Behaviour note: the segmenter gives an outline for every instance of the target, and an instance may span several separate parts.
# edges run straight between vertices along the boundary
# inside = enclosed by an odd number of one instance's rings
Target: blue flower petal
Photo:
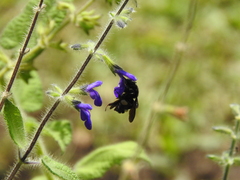
[[[85,121],[85,127],[90,130],[92,129],[92,125],[91,118],[90,110],[92,110],[92,106],[89,104],[85,104],[79,101],[75,100],[73,100],[72,103],[77,110],[80,111],[80,117],[82,121]]]
[[[115,71],[121,78],[121,76],[125,76],[130,79],[134,81],[138,80],[137,79],[134,75],[127,72],[121,69],[115,69]]]
[[[101,81],[97,81],[93,83],[92,83],[88,85],[87,84],[86,91],[87,92],[92,89],[96,87],[101,86],[103,82]]]
[[[92,128],[92,123],[90,119],[88,120],[87,120],[84,122],[85,126],[88,130],[91,130]]]
[[[99,96],[98,92],[96,90],[92,89],[88,91],[89,94],[92,99],[96,99],[97,96]]]
[[[93,83],[86,86],[83,90],[88,93],[93,100],[94,100],[94,104],[97,106],[101,106],[102,104],[102,100],[98,92],[92,88],[94,88],[97,87],[101,85],[102,85],[102,81],[97,81]]]
[[[120,81],[117,87],[114,88],[114,93],[116,98],[119,98],[117,97],[121,96],[125,89],[124,80],[123,78],[120,78]]]
[[[96,106],[101,106],[102,104],[102,98],[101,100],[100,96],[99,96],[95,98],[94,103]]]
[[[89,91],[89,94],[92,99],[94,99],[94,104],[97,106],[101,106],[102,104],[102,100],[98,92],[97,91],[92,89],[93,90]]]
[[[89,119],[90,117],[90,112],[87,110],[82,110],[81,108],[80,112],[80,116],[83,121],[85,121]]]
[[[75,106],[75,107],[80,110],[80,109],[87,110],[92,110],[92,106],[89,104],[80,103]]]

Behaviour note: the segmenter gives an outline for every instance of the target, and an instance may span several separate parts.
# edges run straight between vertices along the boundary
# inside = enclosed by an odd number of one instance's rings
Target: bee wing
[[[134,106],[131,110],[130,108],[129,115],[129,122],[133,122],[133,121],[135,117],[136,112],[136,108]]]
[[[129,114],[129,122],[133,122],[133,121],[135,117],[136,111],[137,106],[138,108],[138,102],[137,97],[132,108],[130,109]]]

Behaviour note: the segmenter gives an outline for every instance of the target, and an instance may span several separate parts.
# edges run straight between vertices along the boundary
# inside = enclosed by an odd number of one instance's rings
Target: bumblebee
[[[119,113],[124,113],[130,110],[129,113],[129,122],[133,122],[136,112],[136,107],[137,109],[139,105],[138,102],[138,96],[139,92],[138,87],[135,82],[129,79],[123,78],[125,87],[124,91],[117,99],[117,100],[112,103],[111,103],[106,106],[110,106],[110,109],[113,109]]]

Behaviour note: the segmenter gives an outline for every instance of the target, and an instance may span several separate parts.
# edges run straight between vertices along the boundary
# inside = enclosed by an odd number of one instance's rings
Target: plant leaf
[[[32,112],[41,109],[43,102],[43,94],[42,85],[39,77],[36,71],[31,71],[30,74],[31,78],[28,81],[28,83],[21,79],[17,79],[16,83],[13,89],[13,94],[14,98],[20,105],[23,109],[29,112]]]
[[[37,176],[31,179],[32,180],[49,180],[47,177],[43,175],[44,176]]]
[[[37,0],[31,0],[26,6],[22,13],[11,21],[8,24],[4,30],[0,38],[0,44],[3,48],[7,49],[11,49],[19,45],[23,41],[24,35],[27,31],[29,27],[32,20],[33,13],[33,7],[37,5]]]
[[[234,135],[234,133],[230,128],[226,127],[222,127],[218,126],[219,127],[213,127],[213,130],[217,132],[226,134],[230,135]]]
[[[8,100],[6,98],[4,109],[4,118],[6,122],[9,132],[10,136],[16,145],[21,148],[24,148],[26,144],[26,140],[24,128],[22,117],[18,108],[12,103]]]
[[[51,173],[64,180],[77,180],[79,179],[77,175],[67,166],[63,164],[58,162],[47,156],[44,156],[41,161],[45,168]]]
[[[8,24],[0,37],[0,44],[3,48],[7,49],[11,49],[16,47],[20,45],[24,38],[24,34],[26,34],[28,30],[31,23],[34,12],[33,8],[37,6],[39,2],[39,0],[30,0],[20,15],[15,18],[10,22]],[[38,23],[43,25],[44,27],[45,28],[49,26],[50,21],[54,22],[54,30],[62,23],[66,16],[67,11],[65,10],[61,10],[57,8],[57,1],[55,0],[46,0],[43,2],[47,5],[44,9],[44,15],[42,15],[40,19],[39,17]],[[34,31],[30,41],[30,45],[31,47],[37,44],[37,36],[35,31]],[[74,0],[72,0],[65,0],[63,1],[70,2]]]
[[[207,155],[208,158],[220,164],[223,164],[223,160],[221,156],[214,155],[210,154],[211,155]]]
[[[240,115],[240,106],[237,104],[230,104],[230,108],[231,108],[235,116],[236,116]]]
[[[75,167],[74,166],[75,171],[79,177],[85,180],[98,178],[103,176],[104,173],[114,165],[116,164],[120,164],[125,160],[130,158],[133,157],[136,150],[139,150],[137,143],[129,141],[128,142],[118,143],[120,144],[111,145],[99,148],[83,158],[83,159],[78,162]],[[149,158],[147,156],[144,152],[143,150],[142,150],[137,157],[137,158],[150,162]]]
[[[72,131],[70,122],[67,120],[63,120],[59,121],[53,121],[49,122],[44,130],[44,134],[45,133],[50,136],[54,138],[58,143],[62,151],[65,151],[66,148],[69,143],[71,142],[72,138]]]
[[[235,157],[233,158],[234,164],[235,165],[240,166],[240,157]]]
[[[122,1],[120,0],[106,0],[106,2],[110,4],[111,6],[113,2],[113,1],[117,4],[118,4]]]

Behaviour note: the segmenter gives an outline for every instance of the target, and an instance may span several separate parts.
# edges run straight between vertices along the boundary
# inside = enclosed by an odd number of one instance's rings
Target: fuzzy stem
[[[14,166],[10,174],[7,178],[7,180],[12,180],[16,174],[23,163],[19,160]]]
[[[237,135],[239,131],[240,124],[240,120],[238,119],[236,119],[236,123],[234,132],[235,136],[236,137],[232,137],[232,140],[230,148],[228,155],[228,158],[231,158],[233,155],[235,147],[237,140]],[[227,179],[231,165],[231,163],[230,165],[229,163],[225,166],[222,180],[227,180]]]
[[[31,152],[35,145],[45,125],[50,118],[53,113],[60,103],[61,102],[61,98],[60,98],[55,101],[55,102],[42,120],[32,140],[31,141],[29,146],[23,155],[20,159],[20,160],[13,169],[7,180],[11,180],[15,175],[18,171],[22,164],[22,162],[24,162],[27,160],[26,159]],[[114,19],[112,19],[105,30],[96,44],[93,51],[87,57],[85,61],[73,79],[62,93],[62,97],[68,93],[75,84],[79,78],[90,61],[94,54],[98,49],[102,43],[109,32],[114,23]],[[119,15],[124,8],[128,2],[130,0],[125,0],[123,4],[120,7],[116,15]]]
[[[36,10],[32,23],[29,30],[22,47],[20,50],[18,58],[15,66],[11,77],[7,86],[5,90],[2,94],[1,100],[0,103],[0,113],[1,111],[3,106],[6,99],[8,98],[9,94],[9,93],[16,78],[20,65],[22,61],[23,57],[27,52],[27,47],[32,34],[36,24],[39,14],[43,7],[43,1],[45,0],[40,0],[38,7]]]

